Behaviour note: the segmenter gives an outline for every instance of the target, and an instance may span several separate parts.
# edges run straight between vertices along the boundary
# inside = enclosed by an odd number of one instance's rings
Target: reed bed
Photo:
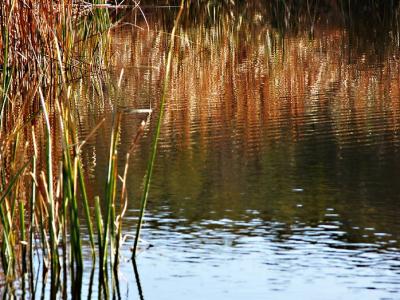
[[[0,4],[1,39],[0,44],[0,214],[0,268],[4,275],[0,280],[5,286],[6,291],[13,293],[16,281],[24,296],[27,291],[34,298],[38,291],[38,275],[42,276],[42,293],[45,289],[48,273],[50,277],[50,297],[66,296],[67,286],[71,283],[72,294],[79,295],[84,265],[83,245],[85,237],[81,231],[86,228],[93,265],[98,264],[100,284],[99,291],[106,298],[110,298],[109,279],[111,273],[113,289],[118,283],[117,271],[122,240],[122,222],[126,210],[128,198],[126,190],[129,158],[143,131],[145,124],[141,124],[126,156],[124,165],[118,166],[118,147],[120,140],[121,112],[114,110],[109,146],[108,171],[104,195],[92,197],[87,192],[87,181],[81,154],[86,141],[104,124],[102,119],[84,140],[79,140],[73,104],[79,102],[81,96],[78,81],[101,76],[108,62],[108,30],[114,25],[106,4],[100,1],[90,3],[68,0],[56,2],[51,0],[32,1],[6,0]],[[165,77],[163,94],[157,128],[150,156],[132,259],[135,259],[155,158],[169,78],[169,70]],[[167,71],[170,67],[173,45],[173,38],[169,50]],[[179,16],[183,13],[184,4],[182,0]],[[178,17],[173,32],[177,29]]]
[[[93,263],[98,265],[104,297],[109,297],[109,281],[110,273],[114,283],[118,281],[116,273],[120,259],[120,248],[123,240],[122,225],[128,201],[127,178],[130,157],[143,132],[145,124],[140,125],[122,164],[118,163],[122,113],[114,111],[108,151],[108,167],[104,195],[94,197],[88,193],[86,184],[88,180],[81,155],[86,142],[103,124],[102,119],[84,140],[79,139],[73,103],[82,101],[78,82],[92,77],[93,85],[100,85],[98,80],[109,61],[109,28],[115,24],[105,3],[98,1],[91,4],[70,0],[59,1],[47,0],[34,1],[6,0],[0,3],[1,38],[0,43],[0,186],[0,268],[4,276],[0,280],[12,291],[14,282],[21,281],[23,291],[27,290],[33,295],[38,292],[37,282],[39,268],[44,279],[50,274],[51,296],[56,297],[60,292],[65,293],[66,282],[71,282],[78,296],[84,265],[82,232],[86,230]],[[158,119],[149,156],[132,256],[133,262],[137,252],[157,151],[162,121],[169,118],[179,120],[171,113],[164,117],[164,110],[171,77],[179,80],[179,72],[174,73],[171,69],[174,62],[174,39],[170,39]],[[249,8],[259,5],[258,13],[249,17],[259,23],[268,18],[278,29],[291,27],[295,1],[280,1],[274,6],[262,5],[257,1],[237,2],[236,6],[245,17]],[[193,11],[197,12],[195,21],[210,25],[214,12],[231,10],[233,1],[222,1],[210,7],[209,1],[191,1],[193,10],[184,10],[186,1],[182,0],[171,34],[174,37],[179,23],[189,26],[194,19]],[[209,55],[220,68],[215,72],[200,77],[206,87],[210,87],[221,78],[223,69],[241,59],[228,56],[223,57],[210,46]],[[204,46],[219,39],[211,37],[209,41],[200,41],[192,44],[187,60],[183,62],[181,68],[193,78],[197,60],[205,53]],[[299,90],[305,89],[300,80],[296,84],[284,79],[297,74],[284,64],[274,64],[272,60],[259,67],[259,72],[268,74],[267,69],[272,66],[276,76],[282,77],[282,85],[288,84]],[[315,2],[303,3],[298,13],[313,26],[320,19]],[[271,30],[262,31],[262,36],[267,36],[268,53],[273,53],[274,44],[283,41],[270,35],[277,33]],[[306,56],[313,49],[300,53],[303,43],[299,40],[299,47],[286,49],[289,59]],[[232,14],[224,14],[221,27],[226,33],[233,28],[228,21]],[[190,105],[208,107],[200,102],[207,98],[199,94],[192,98],[199,102],[187,105],[189,115]],[[257,53],[246,52],[256,60],[263,62],[264,53],[261,48]],[[249,103],[248,107],[256,112],[247,114],[252,118],[268,113],[256,113],[257,105]],[[261,85],[258,77],[252,83],[256,87]],[[236,47],[233,38],[226,41]],[[338,12],[344,11],[345,6],[338,6]],[[237,20],[237,28],[244,25]],[[181,93],[192,90],[185,87]],[[204,8],[201,14],[197,6]],[[326,1],[326,6],[335,1]],[[310,78],[314,78],[312,69]],[[277,108],[281,102],[276,101]],[[243,118],[248,117],[244,111]]]
[[[119,122],[120,117],[116,112],[110,145],[109,176],[106,187],[105,206],[100,208],[100,199],[96,198],[96,210],[91,209],[86,189],[86,180],[79,152],[84,143],[77,140],[77,128],[71,111],[70,100],[79,101],[79,93],[73,90],[72,85],[75,80],[100,72],[107,63],[107,31],[112,24],[107,9],[94,9],[88,4],[83,5],[75,1],[7,1],[0,3],[0,21],[1,29],[0,52],[1,85],[0,92],[0,267],[5,276],[1,280],[9,292],[13,291],[15,281],[22,282],[23,293],[26,289],[35,296],[38,267],[42,269],[43,281],[51,273],[51,296],[55,297],[59,291],[61,276],[65,282],[68,276],[73,284],[81,276],[83,269],[82,238],[82,221],[78,210],[83,209],[85,218],[84,222],[88,229],[93,263],[98,252],[101,273],[105,273],[115,263],[121,236],[116,234],[116,228],[123,216],[115,207],[117,185],[120,181],[116,163]],[[96,230],[99,239],[94,238]]]

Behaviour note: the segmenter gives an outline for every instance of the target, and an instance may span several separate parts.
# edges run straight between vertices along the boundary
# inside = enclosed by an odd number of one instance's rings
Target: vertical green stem
[[[133,248],[133,252],[132,257],[135,258],[142,225],[148,197],[151,180],[156,156],[162,121],[164,113],[164,109],[169,83],[171,70],[172,52],[173,54],[174,45],[175,33],[178,26],[184,8],[185,0],[181,0],[180,9],[176,18],[174,26],[171,32],[171,37],[167,60],[165,77],[163,83],[163,88],[160,106],[160,110],[157,123],[156,131],[154,136],[152,145],[151,152],[148,162],[146,175],[144,188],[141,200],[141,206],[139,218],[136,230],[136,234]]]
[[[33,267],[33,256],[34,234],[34,228],[35,230],[34,224],[35,220],[34,218],[35,214],[36,198],[36,185],[35,180],[32,180],[31,194],[30,203],[30,228],[29,249],[29,255],[30,277],[30,284],[31,292],[34,296],[34,283],[33,276],[34,272]],[[34,154],[32,161],[32,173],[35,177],[36,175],[36,154]]]
[[[44,115],[46,128],[46,145],[47,179],[47,187],[49,206],[50,237],[51,253],[51,262],[52,276],[54,279],[54,275],[58,276],[58,260],[57,237],[55,217],[55,206],[53,194],[53,186],[52,153],[52,149],[51,130],[49,118],[45,102],[41,88],[39,88],[40,101]]]
[[[109,166],[106,187],[106,213],[105,217],[103,237],[102,242],[103,242],[102,246],[103,256],[101,259],[102,268],[106,268],[107,256],[107,250],[109,237],[110,233],[114,237],[114,227],[112,226],[114,223],[112,219],[114,214],[114,210],[116,190],[117,169],[116,162],[116,149],[119,133],[120,119],[120,115],[118,112],[114,117],[109,156]]]
[[[83,172],[81,162],[82,161],[78,160],[78,172],[80,188],[81,190],[83,203],[86,217],[88,225],[89,235],[92,252],[92,257],[94,261],[95,259],[95,248],[94,237],[92,221],[90,215],[90,211],[87,194],[86,189]]]
[[[26,239],[25,219],[25,213],[24,202],[22,201],[19,202],[20,221],[21,233],[20,231],[21,236],[20,240],[21,242],[22,252],[21,250],[22,262],[22,269],[23,273],[26,273],[27,269],[26,258],[26,245],[27,247]]]

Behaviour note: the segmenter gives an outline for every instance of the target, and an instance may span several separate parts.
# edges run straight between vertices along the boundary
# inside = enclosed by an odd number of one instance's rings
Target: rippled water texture
[[[393,43],[365,42],[364,36],[354,37],[344,25],[325,25],[316,27],[312,38],[308,31],[284,34],[264,23],[258,15],[241,25],[226,23],[185,26],[176,40],[178,45],[174,52],[172,80],[142,239],[154,246],[140,253],[137,262],[143,299],[399,299],[400,291],[400,183],[400,65],[398,47]],[[141,121],[149,116],[132,110],[153,108],[145,134],[137,148],[130,168],[129,205],[124,224],[125,234],[134,233],[144,172],[157,114],[169,35],[163,33],[159,22],[149,19],[150,31],[127,25],[112,32],[113,69],[106,80],[86,89],[86,95],[79,105],[82,137],[86,135],[103,115],[108,122],[85,147],[84,158],[87,172],[94,178],[91,193],[103,193],[102,181],[106,176],[106,163],[112,108],[124,110],[119,153],[126,153]],[[121,298],[139,298],[132,265],[121,262]],[[130,258],[129,239],[122,254]],[[122,67],[124,71],[120,89],[117,85]]]

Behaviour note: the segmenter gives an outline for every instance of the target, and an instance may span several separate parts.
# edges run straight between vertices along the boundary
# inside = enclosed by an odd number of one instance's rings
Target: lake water
[[[119,281],[120,297],[127,299],[400,299],[400,56],[398,42],[391,31],[356,32],[344,25],[325,22],[316,25],[311,37],[309,30],[294,30],[283,33],[256,13],[250,18],[198,23],[184,26],[176,40],[171,81],[156,164],[142,236],[143,249],[137,258],[137,278],[130,260],[132,238],[123,247]],[[120,26],[111,33],[111,70],[104,79],[84,87],[84,96],[78,104],[81,135],[85,136],[103,116],[107,122],[86,145],[83,154],[86,172],[93,178],[89,193],[102,195],[107,169],[108,144],[112,109],[124,110],[119,148],[121,165],[142,120],[147,120],[146,131],[135,151],[130,166],[128,210],[124,220],[124,234],[134,234],[143,179],[160,98],[169,37],[158,15],[148,16],[149,32],[139,14],[136,25]],[[132,110],[153,108],[153,115]],[[89,288],[86,277],[82,292],[85,296]],[[118,88],[122,68],[124,72]]]

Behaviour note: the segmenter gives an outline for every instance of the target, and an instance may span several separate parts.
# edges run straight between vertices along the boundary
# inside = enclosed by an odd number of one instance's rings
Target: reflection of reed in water
[[[135,260],[132,260],[133,270],[134,270],[135,278],[137,286],[139,297],[140,300],[142,300],[144,299],[142,287],[141,285],[139,273],[136,262]]]
[[[282,35],[272,27],[261,24],[235,27],[228,24],[187,27],[176,40],[179,46],[175,53],[172,84],[161,136],[162,173],[158,183],[167,195],[174,195],[172,206],[178,209],[184,207],[185,217],[194,222],[201,216],[213,218],[226,216],[225,207],[235,207],[232,212],[247,208],[244,197],[256,207],[261,199],[285,199],[262,204],[279,219],[290,221],[299,211],[287,202],[292,196],[292,191],[304,178],[303,174],[318,174],[311,186],[318,191],[318,199],[304,197],[310,204],[303,207],[302,219],[313,223],[324,216],[327,205],[337,199],[329,188],[352,185],[357,177],[361,183],[372,166],[381,173],[385,170],[376,164],[363,163],[353,177],[343,176],[351,167],[345,163],[358,153],[386,158],[390,156],[399,142],[396,133],[399,126],[399,63],[396,51],[389,46],[384,57],[349,45],[350,31],[340,25],[315,27],[313,39],[306,33]],[[121,92],[108,87],[108,97],[123,107],[142,108],[152,103],[152,108],[157,111],[158,92],[164,72],[163,68],[166,34],[154,31],[139,31],[131,34],[131,29],[122,28],[113,32],[113,61],[116,71],[110,76],[117,81],[120,68],[126,69]],[[369,218],[368,211],[376,211],[377,215],[385,209],[368,200],[357,208],[358,201],[346,205],[367,213],[352,217],[356,222],[383,229],[386,221]],[[122,136],[134,136],[135,128],[130,123],[141,122],[140,118],[125,120]],[[138,149],[137,169],[143,170],[140,160],[147,148],[145,141]],[[358,192],[368,198],[373,197],[360,188]],[[340,211],[349,209],[341,202]],[[192,204],[197,200],[203,204],[198,207]],[[82,121],[83,128],[87,119],[83,114]],[[101,143],[96,142],[89,146],[98,147]],[[189,195],[191,201],[181,201]],[[349,192],[343,199],[354,196]],[[121,144],[122,153],[127,145]],[[217,213],[209,216],[210,210]]]
[[[217,26],[206,28],[200,25],[186,30],[179,38],[181,48],[176,54],[174,81],[173,96],[166,118],[170,124],[165,131],[170,137],[165,140],[174,141],[178,136],[187,147],[191,145],[191,128],[199,129],[202,137],[208,134],[218,134],[219,128],[212,128],[216,124],[236,124],[237,130],[234,135],[236,139],[241,136],[241,140],[252,139],[250,145],[255,146],[260,139],[260,131],[254,129],[261,124],[271,132],[271,138],[278,140],[282,135],[280,126],[288,126],[294,139],[298,137],[300,128],[308,121],[303,116],[312,115],[324,105],[328,106],[337,133],[334,139],[341,140],[342,132],[349,132],[349,111],[354,112],[356,125],[363,131],[364,116],[380,109],[371,102],[372,98],[388,101],[396,101],[398,93],[397,67],[398,61],[390,49],[385,57],[379,57],[356,47],[346,47],[349,38],[357,44],[364,37],[357,38],[339,25],[327,29],[322,26],[315,30],[314,39],[310,40],[307,34],[286,37],[282,36],[271,27],[259,25],[254,27],[242,23],[237,30],[231,23],[220,21]],[[168,35],[157,31],[134,31],[130,30],[115,31],[113,35],[113,59],[119,75],[119,68],[125,67],[127,73],[122,84],[126,92],[118,94],[118,103],[133,107],[140,107],[142,99],[158,99],[157,91],[162,80],[165,45]],[[175,132],[171,140],[171,129],[184,123],[184,132]],[[108,90],[111,99],[117,94]]]
[[[371,128],[368,124],[371,118],[390,117],[373,130],[391,132],[398,127],[399,76],[397,71],[399,64],[394,52],[384,58],[348,51],[349,34],[341,28],[320,28],[315,31],[314,39],[310,40],[307,34],[296,37],[281,37],[269,27],[259,26],[250,30],[252,38],[243,41],[244,34],[241,30],[224,32],[216,28],[205,29],[200,27],[190,28],[177,40],[181,45],[175,56],[171,97],[165,117],[164,138],[163,142],[166,147],[169,142],[177,143],[178,147],[191,148],[199,137],[205,145],[210,141],[225,143],[231,141],[236,145],[242,144],[245,152],[256,150],[262,144],[262,140],[277,141],[288,138],[292,141],[303,140],[321,124],[331,123],[331,138],[340,146],[348,142],[349,134],[354,131],[364,139],[370,134]],[[153,97],[164,72],[162,67],[165,35],[154,32],[141,32],[126,38],[126,31],[114,32],[116,66],[137,65],[145,66],[149,71],[139,77],[139,71],[128,67],[124,84],[129,98]]]

